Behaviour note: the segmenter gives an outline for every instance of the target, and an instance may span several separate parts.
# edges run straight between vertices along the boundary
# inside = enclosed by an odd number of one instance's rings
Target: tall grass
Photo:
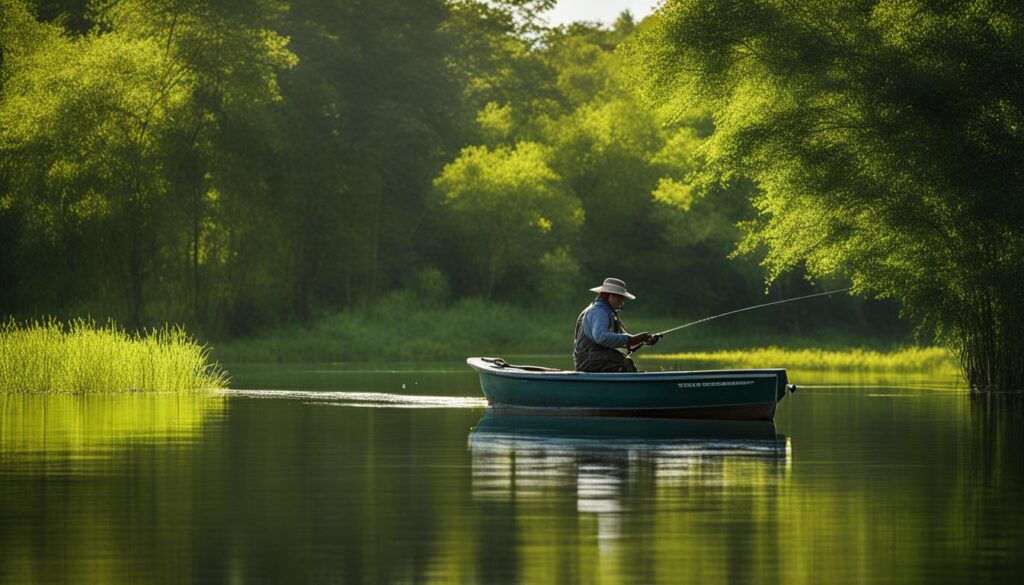
[[[166,327],[141,334],[130,334],[112,323],[101,327],[92,321],[76,320],[66,324],[52,319],[24,324],[8,321],[0,326],[0,392],[70,392],[151,391],[178,392],[227,387],[227,375],[219,366],[208,362],[208,349],[198,344],[178,327]]]
[[[737,368],[787,368],[823,371],[935,371],[956,372],[956,363],[948,350],[936,347],[917,348],[913,347],[890,352],[882,352],[860,349],[837,351],[814,349],[784,349],[775,347],[738,350],[662,354],[648,353],[642,357],[646,360],[664,360],[683,363],[714,363]]]

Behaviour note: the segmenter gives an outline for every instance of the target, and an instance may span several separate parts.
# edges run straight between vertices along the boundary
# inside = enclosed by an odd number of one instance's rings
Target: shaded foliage
[[[1024,280],[1024,217],[1020,176],[1024,168],[1024,92],[1024,12],[1018,3],[827,2],[799,5],[777,0],[699,2],[682,0],[665,3],[657,21],[634,47],[645,67],[638,78],[653,102],[667,112],[681,112],[697,101],[712,111],[716,130],[703,149],[708,172],[720,179],[747,176],[757,185],[757,217],[744,225],[744,251],[764,250],[770,278],[799,266],[815,276],[849,274],[858,292],[897,299],[904,313],[926,334],[936,334],[956,353],[973,388],[1024,388],[1024,348],[1017,333],[1024,324],[1024,306],[1017,297]]]
[[[109,316],[136,327],[174,321],[210,335],[240,335],[296,321],[305,323],[345,306],[363,307],[400,288],[434,306],[468,297],[563,310],[586,301],[588,288],[610,274],[629,280],[647,308],[691,315],[756,303],[763,298],[762,272],[753,258],[726,259],[740,236],[735,222],[753,219],[750,181],[702,182],[705,141],[718,139],[713,123],[695,102],[673,119],[648,110],[634,92],[619,46],[645,28],[626,13],[610,28],[591,23],[549,28],[542,19],[552,0],[295,0],[286,4],[277,0],[61,0],[53,3],[0,0],[0,313],[11,315]],[[855,312],[834,317],[810,308],[803,318],[864,323],[886,319],[887,308],[859,303]],[[811,289],[797,274],[771,285],[775,298]],[[778,316],[776,326],[794,328]]]

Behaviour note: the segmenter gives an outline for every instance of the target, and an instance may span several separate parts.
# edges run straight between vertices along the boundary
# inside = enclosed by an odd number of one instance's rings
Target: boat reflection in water
[[[773,421],[714,421],[702,420],[540,416],[514,414],[488,409],[469,436],[468,443],[472,459],[472,491],[475,501],[524,504],[575,499],[576,513],[597,513],[599,539],[617,539],[625,513],[648,513],[654,500],[659,510],[693,507],[690,497],[710,488],[722,491],[758,491],[776,488],[789,472],[791,452],[789,439],[777,432]]]

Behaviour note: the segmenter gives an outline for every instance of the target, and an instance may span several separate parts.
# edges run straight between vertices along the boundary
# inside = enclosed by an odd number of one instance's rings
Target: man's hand
[[[647,342],[647,344],[652,346],[656,344],[663,336],[662,334],[652,334]]]
[[[643,332],[630,336],[627,341],[627,347],[632,347],[637,346],[646,342],[651,338],[651,334],[647,332]]]

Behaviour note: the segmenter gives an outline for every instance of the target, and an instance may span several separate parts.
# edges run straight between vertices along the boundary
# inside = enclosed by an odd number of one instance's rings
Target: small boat
[[[566,414],[592,416],[698,418],[728,420],[773,420],[777,405],[789,392],[796,392],[796,387],[789,384],[785,369],[720,370],[623,373],[592,373],[533,366],[509,364],[500,358],[470,357],[466,363],[479,373],[482,390],[492,408],[542,412],[546,414]]]

